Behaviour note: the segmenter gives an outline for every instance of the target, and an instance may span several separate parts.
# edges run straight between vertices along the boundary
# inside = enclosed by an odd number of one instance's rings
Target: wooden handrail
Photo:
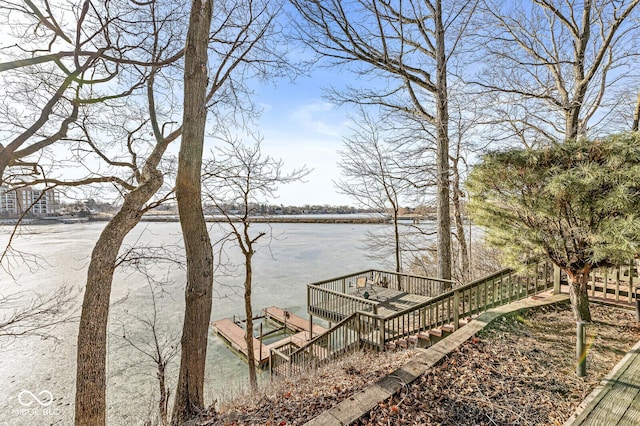
[[[356,302],[364,304],[370,305],[374,307],[380,304],[380,302],[356,296],[350,294],[344,293],[329,289],[325,289],[320,287],[314,287],[313,284],[308,284],[308,287],[311,287],[314,291],[318,291],[320,292],[329,294]]]
[[[315,337],[301,347],[287,355],[275,349],[271,349],[272,365],[274,356],[278,356],[286,362],[291,364],[299,356],[301,357],[315,345],[321,345],[323,341],[328,341],[334,335],[355,330],[341,330],[350,322],[357,320],[357,336],[358,342],[362,343],[361,327],[363,323],[361,317],[370,318],[369,324],[377,324],[378,341],[373,343],[367,342],[382,351],[385,345],[390,339],[387,335],[385,324],[406,316],[409,324],[411,318],[415,321],[415,313],[423,310],[426,317],[427,310],[435,309],[435,320],[423,321],[419,325],[420,329],[427,329],[446,320],[454,322],[454,328],[458,328],[459,318],[481,311],[480,301],[482,301],[482,310],[504,304],[553,287],[553,274],[548,274],[548,265],[544,264],[544,284],[539,286],[536,274],[534,288],[531,293],[529,279],[525,277],[518,277],[518,282],[514,283],[512,279],[516,276],[512,269],[504,269],[446,292],[431,299],[389,316],[385,317],[379,315],[375,312],[368,312],[357,310],[332,326],[327,332]],[[333,290],[320,288],[318,285],[370,273],[376,270],[369,270],[322,282],[308,285],[309,289],[325,292],[338,297],[349,298],[358,303],[378,305],[378,302],[369,301]],[[414,333],[418,330],[410,327],[392,334],[393,340]],[[346,347],[333,350],[327,348],[326,357],[329,358],[353,343],[349,340],[343,343]],[[467,292],[469,300],[468,306],[462,308],[465,299]],[[487,288],[490,283],[492,287],[490,295]],[[481,289],[485,289],[482,295],[478,293]],[[474,297],[477,305],[472,307]],[[488,303],[488,296],[491,296],[491,303]],[[536,265],[536,273],[540,265]],[[319,363],[326,359],[318,359]],[[527,286],[522,292],[523,285]],[[512,293],[517,290],[516,296]],[[516,289],[515,285],[520,287]]]
[[[311,283],[308,285],[316,286],[320,286],[338,281],[374,273],[381,273],[398,276],[432,281],[450,284],[455,284],[455,281],[432,277],[428,277],[405,273],[392,271],[373,269],[366,270],[341,276],[321,281]]]

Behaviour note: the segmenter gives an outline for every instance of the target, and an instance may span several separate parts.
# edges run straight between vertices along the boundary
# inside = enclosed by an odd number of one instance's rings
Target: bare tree
[[[15,339],[27,337],[50,338],[55,339],[54,329],[58,325],[71,322],[75,319],[73,309],[77,295],[71,286],[64,286],[47,295],[39,294],[34,295],[24,292],[16,292],[8,294],[0,293],[0,347],[12,343]]]
[[[637,131],[639,130],[640,118],[640,90],[638,93],[634,110],[632,125],[631,127],[632,131]]]
[[[395,270],[400,273],[403,269],[402,246],[399,218],[401,210],[401,202],[409,197],[413,184],[411,180],[411,174],[412,168],[402,155],[394,138],[387,139],[378,119],[361,109],[350,136],[344,139],[344,147],[340,152],[341,159],[339,165],[343,178],[336,182],[338,191],[350,197],[361,205],[376,211],[380,211],[390,214],[393,227],[393,255],[395,262]],[[369,233],[367,237],[370,244],[379,249],[385,248],[387,241],[385,237],[382,245],[377,235]]]
[[[462,283],[468,282],[472,277],[472,267],[470,258],[471,242],[467,243],[467,233],[465,229],[465,220],[468,215],[464,184],[468,169],[467,157],[481,149],[477,142],[478,134],[481,130],[481,113],[478,106],[477,97],[463,91],[462,85],[456,85],[454,94],[450,97],[452,149],[451,148],[452,200],[453,216],[455,225],[456,251],[457,255],[453,262],[455,279]]]
[[[209,33],[212,19],[213,2],[209,0],[192,0],[185,50],[183,132],[180,148],[178,170],[176,182],[176,193],[187,262],[187,279],[185,293],[185,314],[181,344],[181,363],[171,424],[178,426],[197,415],[204,405],[204,394],[203,390],[206,355],[213,289],[213,253],[202,208],[201,185],[201,170],[207,112],[208,56]]]
[[[434,128],[437,223],[438,276],[449,280],[451,274],[450,167],[449,160],[448,63],[460,40],[460,29],[466,25],[467,17],[475,5],[475,1],[468,1],[444,8],[441,0],[409,0],[402,2],[391,2],[376,0],[361,0],[350,2],[316,0],[312,1],[291,0],[303,19],[298,28],[302,38],[312,50],[338,65],[350,64],[357,73],[385,81],[372,89],[353,88],[340,93],[334,91],[333,98],[338,101],[382,106],[413,115],[428,123]]]
[[[122,325],[122,338],[132,347],[146,358],[152,362],[156,369],[156,376],[158,383],[158,416],[162,426],[169,426],[169,405],[170,389],[167,383],[167,368],[172,359],[178,355],[179,346],[177,337],[171,336],[161,330],[159,320],[160,313],[158,312],[157,295],[158,290],[157,285],[149,275],[146,274],[148,286],[151,297],[151,305],[152,311],[150,315],[145,315],[137,312],[130,314],[135,323],[142,325],[147,335],[143,339],[139,339],[128,333],[124,323]]]
[[[604,129],[616,114],[621,96],[613,91],[614,87],[638,87],[628,82],[637,66],[637,37],[640,21],[632,19],[637,12],[638,0],[589,0],[582,2],[564,2],[549,0],[535,0],[505,3],[485,0],[482,9],[483,19],[478,21],[480,28],[478,32],[482,46],[479,50],[489,64],[484,67],[476,82],[489,95],[494,106],[495,123],[502,125],[503,130],[527,146],[575,138]]]
[[[222,146],[217,147],[213,154],[213,159],[206,164],[203,182],[207,193],[207,197],[224,216],[226,224],[230,230],[228,238],[235,242],[244,256],[244,304],[246,319],[246,329],[245,338],[247,346],[249,377],[249,381],[252,391],[257,391],[257,379],[254,347],[252,295],[253,277],[253,259],[258,241],[265,236],[271,236],[269,231],[250,232],[252,218],[260,204],[275,199],[280,185],[302,180],[310,172],[304,167],[285,173],[282,162],[262,153],[260,140],[250,147],[229,136],[222,141]],[[233,214],[228,206],[234,206],[241,213]]]
[[[53,7],[48,0],[18,2],[0,1],[3,21],[12,23],[6,27],[12,29],[11,38],[16,42],[2,49],[0,55],[5,62],[0,63],[0,68],[4,81],[1,106],[4,141],[0,146],[0,182],[5,182],[7,167],[13,167],[18,175],[43,175],[42,163],[34,160],[49,147],[64,140],[73,129],[73,124],[87,115],[90,105],[127,96],[144,86],[145,78],[132,79],[125,85],[116,84],[116,79],[123,76],[123,66],[142,67],[150,64],[139,58],[144,48],[142,44],[149,31],[137,36],[124,25],[135,21],[137,11],[120,2],[112,2],[107,5],[99,5],[87,0],[78,5],[74,2],[59,2]],[[121,34],[117,41],[112,40],[112,32]],[[135,71],[130,76],[141,74]]]
[[[25,58],[3,63],[1,70],[12,75],[5,80],[8,96],[2,103],[13,126],[4,126],[4,134],[15,135],[7,147],[1,147],[3,161],[13,170],[9,177],[20,183],[62,187],[111,186],[123,196],[122,207],[103,231],[92,253],[80,323],[76,393],[76,424],[105,424],[105,399],[106,331],[109,309],[109,299],[118,252],[124,238],[147,210],[155,206],[170,194],[156,195],[172,165],[165,158],[166,147],[181,135],[182,128],[174,116],[182,110],[176,107],[174,87],[181,79],[175,62],[183,56],[186,7],[176,2],[131,3],[114,1],[97,5],[87,0],[80,9],[71,2],[52,5],[44,0],[40,7],[7,2],[5,19],[14,18],[21,12],[22,43],[17,48]],[[238,81],[231,83],[231,76],[241,72],[258,76],[266,75],[267,71],[284,63],[277,49],[267,50],[260,40],[269,35],[273,9],[260,2],[236,3],[230,1],[221,5],[215,25],[208,36],[217,63],[209,65],[210,77],[206,95],[207,108],[217,108],[238,102],[242,93],[242,84]],[[86,170],[86,176],[75,179],[63,176],[60,163]],[[28,113],[10,106],[33,99]],[[54,52],[61,40],[70,43],[73,48]],[[24,82],[32,82],[33,90],[25,90]],[[47,150],[55,145],[69,150]],[[72,25],[58,25],[57,22],[72,22]],[[83,66],[85,58],[95,59]],[[204,359],[204,354],[200,352],[195,356]],[[29,36],[31,29],[36,37]]]
[[[469,248],[467,242],[467,233],[465,229],[465,201],[464,182],[467,166],[466,157],[482,148],[478,143],[481,126],[481,116],[477,102],[478,96],[468,92],[467,87],[456,77],[450,85],[448,105],[449,111],[450,167],[451,199],[452,235],[455,239],[452,249],[452,278],[460,282],[465,282],[470,276]],[[415,188],[412,195],[414,203],[424,206],[429,204],[434,195],[429,192],[436,180],[434,164],[428,160],[434,158],[432,145],[424,143],[424,140],[435,140],[437,136],[433,128],[418,117],[404,112],[396,112],[384,118],[384,126],[389,136],[390,144],[395,146],[395,156],[403,170],[406,180],[411,182]],[[415,267],[419,265],[422,272],[431,275],[437,274],[436,270],[426,263],[430,262],[437,266],[438,258],[437,248],[428,242],[433,238],[434,231],[428,228],[424,222],[411,226],[406,238],[404,251],[412,255],[409,263]]]
[[[233,81],[230,75],[241,72],[240,65],[245,64],[243,72],[252,73],[258,77],[264,77],[285,63],[278,50],[268,47],[264,42],[273,34],[273,22],[280,6],[279,2],[271,3],[260,1],[243,2],[234,0],[217,4],[211,35],[213,2],[209,0],[192,0],[191,11],[185,52],[183,135],[180,149],[176,193],[187,258],[187,281],[185,293],[185,315],[182,339],[181,364],[171,424],[178,425],[198,415],[204,406],[203,383],[213,289],[213,253],[202,209],[201,170],[207,111],[208,107],[217,108],[219,103],[225,102],[237,110],[248,112],[250,107],[239,103],[238,99],[243,85],[240,79]],[[210,44],[214,40],[220,45],[220,49],[211,49]],[[226,92],[222,90],[222,84],[226,84]],[[210,57],[207,51],[214,52]],[[229,99],[224,98],[225,92]]]
[[[22,31],[14,47],[24,58],[4,63],[2,68],[8,94],[2,104],[10,125],[5,128],[11,140],[1,151],[0,171],[4,180],[14,185],[40,184],[49,187],[76,187],[105,184],[112,185],[124,195],[122,208],[105,228],[94,248],[88,270],[78,338],[76,397],[76,423],[84,425],[105,424],[106,398],[106,334],[111,288],[118,252],[125,236],[138,222],[143,213],[157,201],[147,204],[163,184],[163,173],[157,170],[168,145],[180,132],[165,136],[154,104],[155,80],[163,65],[174,63],[181,55],[181,48],[173,49],[173,35],[154,27],[161,19],[167,24],[176,18],[177,9],[166,7],[161,18],[155,4],[131,7],[126,1],[96,5],[86,0],[79,9],[72,3],[58,3],[55,8],[47,1],[40,2],[41,8],[30,1],[23,4],[8,3],[4,17],[17,20]],[[134,111],[136,102],[129,99],[136,95],[146,97],[149,117],[135,123],[139,115],[122,113]],[[73,156],[73,168],[84,167],[88,175],[77,178],[64,175],[63,165],[70,163]],[[112,144],[104,143],[105,134],[115,137]],[[54,146],[76,148],[72,150],[48,150]],[[65,44],[71,45],[71,49],[52,50]],[[155,141],[146,137],[150,133],[156,136]],[[134,28],[134,22],[145,22]],[[58,22],[74,23],[61,26]],[[112,40],[111,34],[120,35]]]
[[[109,301],[118,252],[124,238],[146,212],[164,199],[168,194],[156,195],[172,165],[165,158],[166,148],[182,134],[183,128],[173,116],[181,111],[171,90],[178,78],[174,67],[183,54],[184,5],[174,2],[129,3],[116,1],[95,5],[87,0],[79,10],[73,3],[52,5],[44,0],[43,7],[35,8],[27,1],[26,7],[7,2],[7,20],[20,12],[24,13],[26,30],[34,29],[37,36],[18,48],[27,53],[26,58],[4,63],[2,69],[7,72],[25,71],[25,76],[42,78],[15,78],[6,81],[13,98],[4,102],[4,106],[26,99],[17,97],[20,93],[29,93],[34,100],[47,99],[46,109],[41,109],[42,102],[32,102],[35,125],[18,123],[5,132],[19,135],[7,148],[1,147],[3,160],[16,171],[11,175],[23,182],[53,186],[84,187],[88,185],[111,185],[123,198],[122,207],[103,231],[92,253],[80,322],[76,392],[76,424],[89,425],[106,423],[106,328],[109,312]],[[251,109],[250,101],[244,104],[239,101],[245,92],[242,79],[250,77],[262,78],[285,63],[279,49],[270,48],[262,41],[273,34],[271,23],[279,5],[259,1],[245,2],[218,2],[219,10],[206,42],[216,62],[198,62],[194,69],[206,69],[209,77],[205,95],[207,108],[221,110],[226,106],[246,111]],[[178,410],[182,401],[187,401],[190,408],[201,409],[203,376],[188,371],[176,393]],[[61,178],[57,171],[60,151],[46,151],[55,144],[71,148],[61,162],[85,169],[87,175],[78,179]],[[182,348],[183,362],[194,359],[198,365],[204,365],[206,337],[199,344]],[[52,52],[60,39],[77,43],[86,36],[87,42],[71,51]],[[49,88],[53,93],[24,89],[21,83],[31,81],[36,89]],[[208,316],[192,311],[188,305],[186,313],[199,315],[201,324],[208,324]],[[5,117],[19,117],[22,112],[8,108]],[[194,400],[183,398],[189,387],[197,394]],[[97,59],[81,68],[85,57]],[[113,135],[113,140],[105,143],[104,134]],[[56,25],[63,21],[75,23],[68,26]],[[105,83],[103,91],[96,88],[99,83]],[[61,124],[55,125],[54,118],[61,117]],[[183,341],[197,343],[187,336]],[[232,82],[234,75],[242,77]]]

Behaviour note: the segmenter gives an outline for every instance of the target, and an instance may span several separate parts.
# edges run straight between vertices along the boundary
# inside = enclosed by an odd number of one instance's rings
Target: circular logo
[[[21,405],[27,407],[31,406],[35,402],[41,406],[46,407],[50,405],[53,401],[53,396],[51,392],[47,390],[43,390],[39,392],[37,396],[29,390],[22,390],[18,396],[18,400]]]

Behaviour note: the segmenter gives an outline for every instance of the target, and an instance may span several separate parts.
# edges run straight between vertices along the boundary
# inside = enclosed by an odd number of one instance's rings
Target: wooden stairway
[[[455,330],[454,324],[446,324],[427,331],[422,331],[404,338],[389,342],[385,346],[385,350],[392,350],[414,348],[426,348],[430,346],[452,334]],[[477,315],[476,315],[459,320],[459,327],[464,326],[477,317]]]

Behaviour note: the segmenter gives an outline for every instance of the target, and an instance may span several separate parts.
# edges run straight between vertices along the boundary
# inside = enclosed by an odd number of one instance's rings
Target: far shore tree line
[[[345,214],[370,214],[391,215],[391,211],[387,209],[374,209],[350,205],[312,204],[294,205],[274,204],[266,202],[250,203],[249,209],[253,215],[300,215]],[[40,213],[36,217],[57,216],[89,216],[102,213],[111,214],[116,212],[120,209],[119,200],[111,202],[104,200],[89,198],[89,199],[73,201],[61,201],[56,204],[54,213]],[[225,212],[234,214],[243,213],[245,209],[242,204],[230,202],[224,202],[218,205],[208,202],[206,195],[203,200],[204,214],[221,214]],[[414,207],[406,205],[399,209],[401,215],[413,215],[428,218],[435,218],[435,209],[431,206],[421,205]],[[176,200],[168,200],[152,209],[146,214],[178,214]],[[0,216],[12,218],[20,215],[10,214],[6,211],[1,211]],[[31,209],[26,216],[35,217]],[[277,194],[273,199],[277,201]]]
[[[240,222],[230,220],[230,238],[245,256],[244,284],[246,317],[251,313],[252,256],[265,234],[253,234],[246,219],[251,206],[272,202],[279,185],[302,179],[309,171],[305,168],[285,172],[282,163],[261,151],[260,136],[255,127],[260,111],[252,95],[260,82],[288,81],[317,65],[341,72],[353,83],[325,88],[328,100],[351,110],[353,126],[340,151],[338,190],[369,210],[390,212],[393,219],[392,236],[370,236],[368,244],[399,272],[412,265],[441,278],[468,281],[473,267],[466,204],[476,223],[487,228],[487,240],[501,248],[505,263],[516,267],[547,258],[568,273],[575,318],[590,320],[585,278],[594,267],[616,264],[637,256],[640,233],[637,212],[640,176],[638,123],[640,115],[639,53],[640,0],[587,0],[583,2],[470,0],[466,1],[408,0],[401,2],[373,0],[234,0],[124,1],[0,1],[0,18],[10,40],[0,51],[0,74],[4,89],[0,97],[0,184],[15,186],[37,185],[57,191],[83,191],[94,200],[106,191],[119,193],[118,207],[95,244],[87,270],[77,343],[75,422],[78,426],[106,424],[107,330],[114,273],[123,263],[123,241],[145,213],[176,201],[185,248],[185,307],[174,403],[167,404],[168,390],[161,388],[160,423],[178,425],[199,417],[206,409],[203,393],[216,257],[205,222],[203,202],[220,207],[231,202],[239,207]],[[399,224],[401,205],[424,205],[435,211],[435,226]],[[12,258],[28,259],[9,245],[0,253],[0,266],[8,271]],[[28,305],[49,315],[70,298],[65,291],[48,305]],[[257,385],[255,370],[250,370],[251,388]]]
[[[263,202],[250,203],[249,208],[254,215],[275,215],[279,214],[288,215],[323,214],[346,214],[375,213],[386,214],[386,210],[377,210],[349,205],[331,205],[327,204],[319,205],[288,205]],[[58,214],[73,214],[80,211],[87,211],[91,213],[115,213],[119,207],[117,204],[91,199],[90,200],[71,202],[61,202]],[[205,195],[203,202],[205,214],[220,214],[224,212],[235,213],[243,213],[245,208],[242,204],[230,202],[223,202],[218,206],[214,203],[209,202]],[[173,214],[178,212],[176,203],[169,201],[156,207],[149,213],[156,214]],[[403,214],[432,215],[436,212],[428,207],[419,206],[414,208],[406,206],[402,208]]]

